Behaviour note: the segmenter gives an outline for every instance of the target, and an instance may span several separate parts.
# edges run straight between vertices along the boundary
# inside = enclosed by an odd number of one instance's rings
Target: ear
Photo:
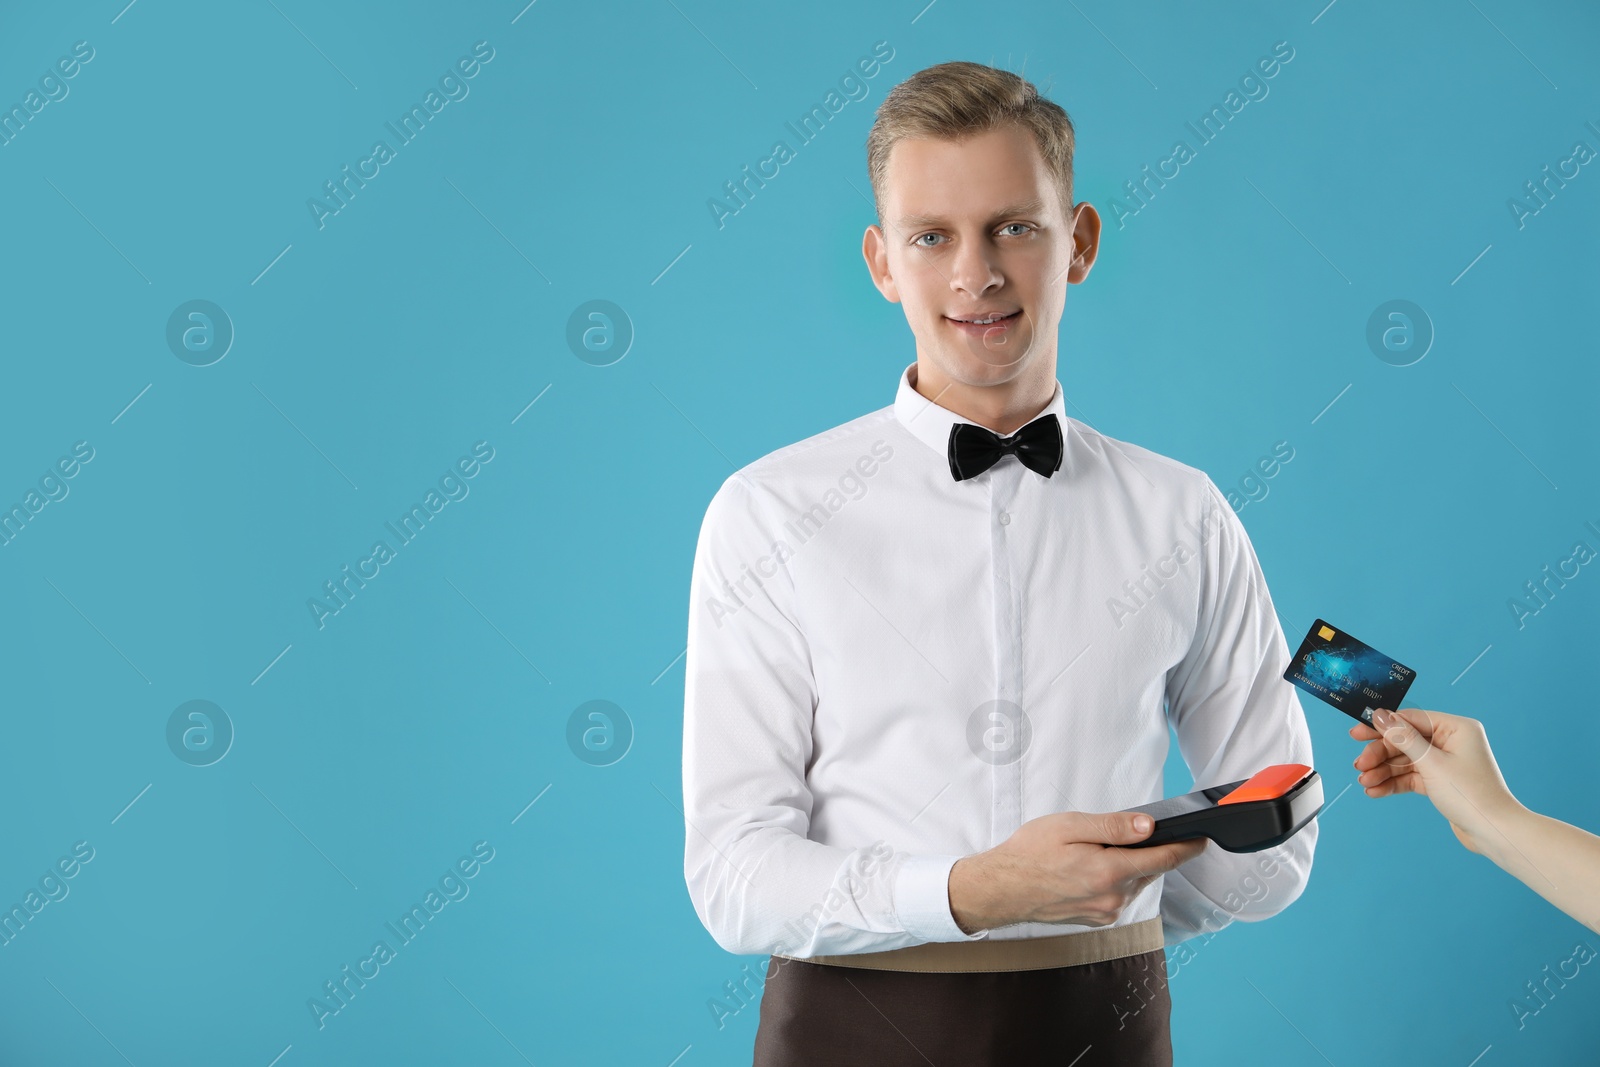
[[[862,251],[867,268],[874,284],[887,301],[899,303],[901,299],[896,284],[890,272],[886,239],[880,227],[876,225],[869,225],[864,233]]]
[[[1091,203],[1084,201],[1074,205],[1072,220],[1073,258],[1067,274],[1069,285],[1083,282],[1088,276],[1097,256],[1101,232],[1101,219],[1097,211]]]

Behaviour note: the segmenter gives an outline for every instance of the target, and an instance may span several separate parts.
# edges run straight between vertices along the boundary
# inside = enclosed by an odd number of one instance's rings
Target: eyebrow
[[[1036,198],[1006,206],[994,213],[990,221],[995,223],[1001,219],[1018,215],[1035,215],[1041,213],[1045,206],[1042,200]],[[898,221],[901,228],[918,228],[926,226],[936,226],[944,224],[946,220],[937,216],[912,214],[903,216]]]

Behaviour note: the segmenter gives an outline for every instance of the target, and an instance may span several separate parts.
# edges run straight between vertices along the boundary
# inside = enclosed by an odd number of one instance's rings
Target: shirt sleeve
[[[1207,476],[1202,501],[1198,614],[1192,645],[1166,678],[1167,714],[1197,789],[1246,778],[1272,764],[1297,763],[1313,766],[1310,735],[1295,687],[1281,676],[1289,661],[1289,652],[1257,558],[1240,520]],[[1170,945],[1203,933],[1211,934],[1235,919],[1254,922],[1279,913],[1299,896],[1309,876],[1319,826],[1314,820],[1284,844],[1256,853],[1230,853],[1210,841],[1201,855],[1164,875],[1161,908],[1165,940]]]
[[[947,877],[958,856],[907,853],[881,840],[840,847],[807,839],[813,800],[805,772],[812,756],[812,721],[817,695],[806,638],[796,616],[793,580],[776,526],[761,519],[762,492],[739,471],[724,482],[709,504],[699,535],[691,579],[684,716],[683,794],[686,829],[685,876],[695,913],[719,945],[731,953],[808,956],[879,951],[933,941],[978,940],[986,931],[968,935],[957,926],[950,912]]]

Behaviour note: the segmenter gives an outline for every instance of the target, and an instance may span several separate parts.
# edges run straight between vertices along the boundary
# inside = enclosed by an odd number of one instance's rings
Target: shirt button
[[[999,522],[1003,525],[1008,525],[1011,520],[1009,513],[1002,511],[999,515]]]

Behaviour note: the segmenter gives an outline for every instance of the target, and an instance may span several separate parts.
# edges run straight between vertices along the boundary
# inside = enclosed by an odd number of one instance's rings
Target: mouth
[[[996,331],[1004,332],[1020,319],[1021,313],[1020,309],[1007,314],[996,313],[958,318],[945,316],[945,320],[959,331],[972,336],[985,337]]]

